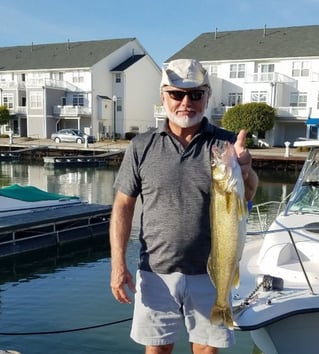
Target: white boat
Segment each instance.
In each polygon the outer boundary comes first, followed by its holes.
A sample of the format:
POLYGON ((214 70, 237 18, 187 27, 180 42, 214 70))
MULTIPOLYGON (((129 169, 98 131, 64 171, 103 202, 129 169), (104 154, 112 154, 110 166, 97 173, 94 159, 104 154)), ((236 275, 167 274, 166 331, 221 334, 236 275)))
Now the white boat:
POLYGON ((0 218, 5 216, 14 215, 16 216, 22 213, 27 213, 54 207, 64 207, 70 205, 78 204, 83 202, 80 198, 72 196, 68 196, 47 192, 33 186, 23 186, 15 184, 6 187, 0 188, 0 218))
POLYGON ((319 353, 319 141, 297 141, 294 146, 308 146, 310 150, 292 193, 283 211, 275 219, 267 231, 260 235, 248 236, 240 266, 241 278, 241 285, 234 297, 233 304, 235 329, 250 331, 252 339, 258 348, 265 354, 315 354, 319 353))

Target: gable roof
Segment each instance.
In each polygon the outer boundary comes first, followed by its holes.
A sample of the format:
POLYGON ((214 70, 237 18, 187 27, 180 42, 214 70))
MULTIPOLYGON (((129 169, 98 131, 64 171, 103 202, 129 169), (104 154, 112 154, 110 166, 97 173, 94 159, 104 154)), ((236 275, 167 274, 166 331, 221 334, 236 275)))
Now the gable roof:
POLYGON ((167 60, 168 61, 181 58, 193 58, 202 61, 233 60, 273 58, 302 57, 319 56, 319 25, 311 26, 289 27, 275 28, 268 28, 232 31, 203 33, 167 60))
POLYGON ((142 54, 144 55, 137 55, 135 54, 111 70, 112 71, 123 71, 125 70, 132 65, 138 61, 146 55, 142 54))
POLYGON ((102 59, 131 41, 135 41, 135 38, 125 38, 121 39, 72 42, 23 46, 5 47, 0 48, 0 71, 20 70, 45 69, 72 68, 90 67, 102 59))

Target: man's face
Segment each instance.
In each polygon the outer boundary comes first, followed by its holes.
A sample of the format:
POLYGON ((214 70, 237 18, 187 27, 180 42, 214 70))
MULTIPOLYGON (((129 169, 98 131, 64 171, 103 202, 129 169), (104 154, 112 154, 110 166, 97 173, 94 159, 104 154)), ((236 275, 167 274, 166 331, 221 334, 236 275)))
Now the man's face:
POLYGON ((170 122, 182 128, 187 128, 192 127, 200 123, 203 117, 208 101, 208 88, 205 86, 201 86, 197 88, 187 89, 181 89, 171 86, 164 86, 162 89, 161 97, 163 105, 166 111, 168 118, 170 122))

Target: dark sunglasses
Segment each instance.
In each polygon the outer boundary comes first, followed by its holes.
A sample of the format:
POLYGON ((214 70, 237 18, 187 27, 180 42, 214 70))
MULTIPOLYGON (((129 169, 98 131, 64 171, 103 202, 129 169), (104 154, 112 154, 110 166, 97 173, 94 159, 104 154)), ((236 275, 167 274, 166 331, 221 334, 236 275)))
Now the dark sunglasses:
POLYGON ((197 101, 201 100, 204 95, 206 91, 202 90, 183 91, 173 90, 169 90, 165 91, 162 91, 168 93, 169 97, 177 101, 182 101, 186 95, 193 101, 197 101))

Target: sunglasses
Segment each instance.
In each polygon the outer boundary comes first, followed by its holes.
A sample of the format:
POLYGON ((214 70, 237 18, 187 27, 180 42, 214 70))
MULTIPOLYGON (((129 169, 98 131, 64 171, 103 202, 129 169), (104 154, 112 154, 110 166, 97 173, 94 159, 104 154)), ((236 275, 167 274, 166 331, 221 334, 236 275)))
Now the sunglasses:
POLYGON ((204 95, 206 91, 204 90, 200 90, 184 91, 172 90, 168 90, 166 91, 162 91, 168 93, 169 97, 177 101, 182 101, 186 95, 188 96, 190 100, 194 101, 198 101, 201 100, 204 95))

